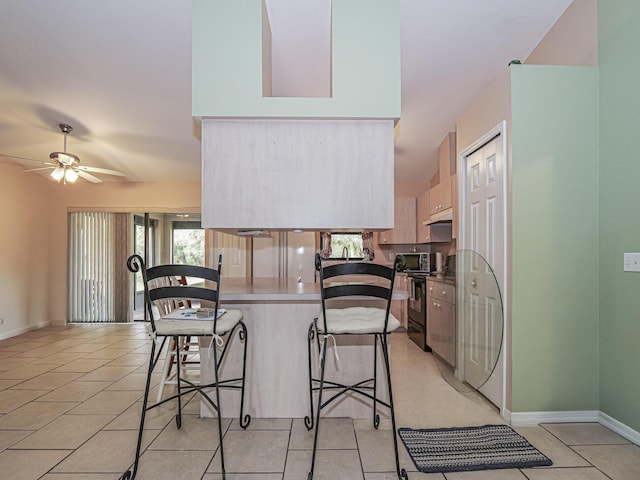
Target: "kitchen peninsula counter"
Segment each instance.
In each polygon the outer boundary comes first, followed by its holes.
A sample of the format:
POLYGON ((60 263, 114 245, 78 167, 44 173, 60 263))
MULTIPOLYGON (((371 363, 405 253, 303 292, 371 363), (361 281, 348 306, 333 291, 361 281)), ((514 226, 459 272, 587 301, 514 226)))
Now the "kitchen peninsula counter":
POLYGON ((220 290, 221 302, 254 301, 320 301, 320 287, 318 283, 305 283, 297 282, 292 279, 284 279, 268 277, 251 279, 239 278, 225 278, 223 277, 220 290))
MULTIPOLYGON (((309 415, 308 370, 308 334, 310 322, 321 312, 319 283, 305 283, 275 278, 260 278, 248 279, 223 277, 221 282, 220 307, 230 309, 236 308, 243 311, 248 336, 245 411, 255 418, 299 418, 309 415)), ((334 376, 346 382, 353 382, 373 376, 373 336, 340 336, 336 338, 338 358, 334 355, 334 341, 328 346, 326 367, 328 380, 334 376)), ((357 418, 370 418, 372 413, 369 404, 359 397, 347 397, 325 410, 322 415, 357 418)), ((239 339, 236 334, 222 369, 232 376, 240 372, 242 348, 238 344, 239 339)), ((239 391, 224 391, 222 402, 223 418, 237 417, 239 413, 239 391)), ((201 373, 203 382, 212 381, 213 373, 208 358, 211 352, 206 348, 201 348, 201 373)), ((379 397, 387 399, 385 375, 379 375, 378 384, 379 397)), ((215 416, 209 406, 204 401, 201 405, 201 416, 215 416)), ((407 291, 394 291, 394 299, 402 300, 407 298, 407 291)), ((314 341, 312 353, 313 363, 317 364, 317 347, 314 341)), ((378 371, 383 373, 382 355, 378 355, 378 371)), ((384 417, 388 413, 381 409, 380 413, 384 417)))
MULTIPOLYGON (((292 279, 284 279, 268 277, 250 279, 240 278, 222 278, 220 296, 222 303, 244 301, 316 301, 320 307, 320 283, 307 283, 297 282, 292 279)), ((394 289, 393 300, 405 300, 408 296, 407 291, 394 289)))

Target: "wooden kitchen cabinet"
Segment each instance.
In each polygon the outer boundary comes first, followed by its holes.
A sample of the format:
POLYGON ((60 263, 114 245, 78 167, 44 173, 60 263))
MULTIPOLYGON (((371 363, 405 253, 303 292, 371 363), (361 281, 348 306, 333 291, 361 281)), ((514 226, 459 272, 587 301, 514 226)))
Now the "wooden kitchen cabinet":
POLYGON ((456 134, 450 131, 439 146, 438 155, 439 153, 439 181, 430 190, 430 214, 434 214, 452 207, 452 186, 451 177, 456 171, 456 134))
POLYGON ((424 222, 429 220, 430 215, 429 204, 429 190, 425 190, 417 199, 417 212, 416 219, 417 243, 429 243, 431 234, 429 226, 422 225, 424 222))
POLYGON ((416 234, 416 243, 427 243, 450 242, 452 238, 452 224, 444 224, 424 225, 424 223, 430 219, 429 203, 430 199, 430 190, 425 190, 417 199, 416 234))
POLYGON ((456 363, 456 341, 455 289, 454 285, 433 280, 427 280, 427 343, 431 347, 433 352, 443 359, 452 366, 455 367, 456 363))
POLYGON ((394 229, 378 232, 378 244, 409 244, 416 243, 416 198, 412 197, 396 197, 394 200, 394 229))
POLYGON ((429 196, 429 215, 436 214, 440 209, 441 204, 440 185, 440 179, 439 174, 435 174, 432 178, 430 182, 430 189, 428 190, 429 196))

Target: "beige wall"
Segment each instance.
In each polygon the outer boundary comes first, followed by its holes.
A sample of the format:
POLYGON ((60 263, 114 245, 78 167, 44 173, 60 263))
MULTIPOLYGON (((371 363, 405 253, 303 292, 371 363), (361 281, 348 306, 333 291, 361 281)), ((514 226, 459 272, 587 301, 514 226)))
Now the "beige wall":
POLYGON ((51 228, 49 237, 51 242, 51 256, 49 280, 49 308, 47 317, 54 325, 65 325, 67 316, 67 212, 81 210, 124 212, 200 212, 201 188, 199 182, 135 183, 126 182, 122 183, 106 182, 98 185, 83 183, 69 186, 53 185, 50 197, 50 208, 51 228))
POLYGON ((428 188, 428 178, 423 182, 394 182, 394 189, 395 191, 394 196, 399 197, 418 197, 422 193, 428 188))
POLYGON ((597 0, 574 0, 554 26, 527 59, 525 63, 532 64, 579 66, 598 66, 598 55, 597 0))
POLYGON ((49 269, 50 247, 50 195, 51 183, 38 175, 24 172, 23 168, 15 164, 0 163, 0 318, 4 320, 0 325, 0 339, 14 336, 47 323, 49 269))

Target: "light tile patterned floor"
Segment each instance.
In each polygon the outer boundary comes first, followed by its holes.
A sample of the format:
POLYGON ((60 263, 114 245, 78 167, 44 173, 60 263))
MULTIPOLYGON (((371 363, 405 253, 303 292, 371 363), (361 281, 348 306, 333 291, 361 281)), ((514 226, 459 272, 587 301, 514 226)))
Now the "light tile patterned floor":
MULTIPOLYGON (((144 383, 149 339, 139 325, 95 325, 45 328, 0 342, 0 477, 18 480, 117 480, 132 461, 144 383)), ((550 424, 516 429, 553 461, 553 467, 442 474, 419 474, 401 445, 401 463, 408 471, 411 479, 442 480, 637 480, 640 476, 640 448, 598 424, 550 424)), ((499 423, 503 422, 491 407, 472 395, 461 395, 443 381, 430 354, 422 352, 402 334, 393 334, 392 339, 393 374, 398 426, 429 428, 499 423)), ((219 480, 220 474, 215 419, 199 419, 199 401, 196 397, 186 405, 182 430, 176 430, 172 405, 166 405, 149 412, 139 479, 219 480)), ((241 430, 236 420, 225 420, 225 458, 229 480, 306 480, 311 456, 312 434, 306 430, 301 419, 253 419, 248 431, 241 430)), ((322 419, 315 480, 334 480, 338 479, 395 480, 391 430, 385 422, 380 430, 373 429, 370 420, 322 419)), ((155 388, 150 398, 155 399, 155 388)))

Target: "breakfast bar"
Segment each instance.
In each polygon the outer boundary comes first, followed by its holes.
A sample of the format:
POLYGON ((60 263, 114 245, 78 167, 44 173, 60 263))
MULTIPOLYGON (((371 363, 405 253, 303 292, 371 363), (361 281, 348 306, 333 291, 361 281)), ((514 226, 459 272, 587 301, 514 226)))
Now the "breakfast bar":
MULTIPOLYGON (((239 309, 243 311, 248 333, 248 342, 245 402, 244 410, 254 418, 298 418, 309 415, 309 395, 307 350, 309 325, 321 310, 319 283, 302 283, 292 280, 273 278, 223 278, 221 286, 220 307, 230 309, 239 309)), ((367 337, 338 337, 328 345, 326 367, 328 380, 338 369, 343 380, 356 381, 372 375, 373 336, 367 337), (362 370, 354 369, 352 365, 363 365, 362 370), (353 378, 349 378, 349 372, 355 370, 353 378), (352 366, 341 369, 340 364, 352 366)), ((324 411, 323 415, 339 417, 370 418, 372 414, 370 403, 359 397, 351 397, 347 395, 324 411)), ((239 416, 240 391, 226 390, 223 394, 222 404, 224 409, 222 416, 226 418, 239 416)), ((203 382, 213 382, 210 358, 211 350, 203 345, 201 349, 201 377, 203 382)), ((232 356, 226 359, 223 368, 231 373, 241 368, 240 349, 231 349, 232 356)), ((386 379, 380 375, 378 389, 380 397, 386 399, 386 379)), ((215 412, 203 401, 201 408, 201 416, 214 416, 215 412)), ((403 300, 407 298, 406 291, 394 291, 393 299, 403 300)), ((381 356, 377 355, 379 372, 384 371, 381 356)), ((384 418, 387 414, 384 408, 379 412, 384 418)), ((240 341, 236 334, 232 341, 240 341)))

